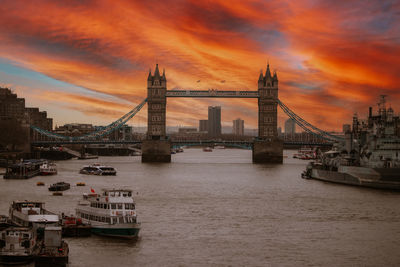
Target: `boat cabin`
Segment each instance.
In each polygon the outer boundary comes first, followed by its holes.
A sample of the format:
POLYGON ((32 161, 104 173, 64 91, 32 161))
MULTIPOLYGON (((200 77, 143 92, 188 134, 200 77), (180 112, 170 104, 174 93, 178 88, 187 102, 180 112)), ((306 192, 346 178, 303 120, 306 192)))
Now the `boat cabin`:
POLYGON ((77 216, 85 220, 90 221, 113 224, 118 223, 136 223, 136 217, 135 204, 132 195, 132 190, 124 189, 113 189, 111 190, 103 190, 102 194, 93 194, 86 199, 91 203, 87 205, 79 205, 83 208, 77 208, 77 216))
POLYGON ((0 255, 28 256, 31 255, 31 252, 36 243, 35 242, 35 237, 36 239, 35 233, 31 228, 23 227, 10 227, 1 231, 0 232, 0 255))
POLYGON ((58 223, 59 219, 57 215, 44 209, 44 202, 28 201, 13 201, 10 207, 9 212, 10 219, 14 222, 20 225, 27 226, 32 226, 32 223, 58 223))

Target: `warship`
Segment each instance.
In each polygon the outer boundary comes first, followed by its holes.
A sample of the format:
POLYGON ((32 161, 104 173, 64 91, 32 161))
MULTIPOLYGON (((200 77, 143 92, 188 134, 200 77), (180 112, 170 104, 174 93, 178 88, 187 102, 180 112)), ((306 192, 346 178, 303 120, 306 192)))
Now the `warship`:
POLYGON ((382 95, 378 104, 378 113, 374 115, 372 107, 369 108, 369 114, 367 119, 362 120, 358 118, 357 114, 354 113, 352 127, 344 135, 344 141, 335 143, 330 151, 324 153, 320 153, 317 161, 311 162, 307 165, 306 170, 302 173, 302 177, 308 179, 315 179, 330 182, 381 189, 400 190, 400 117, 394 115, 394 110, 390 107, 386 110, 386 96, 382 95))

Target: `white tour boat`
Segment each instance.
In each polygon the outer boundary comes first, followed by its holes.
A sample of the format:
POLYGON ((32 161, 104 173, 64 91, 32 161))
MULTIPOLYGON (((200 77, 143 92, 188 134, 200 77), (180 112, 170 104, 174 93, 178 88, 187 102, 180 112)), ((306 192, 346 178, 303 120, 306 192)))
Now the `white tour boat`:
POLYGON ((52 175, 57 174, 57 165, 55 163, 49 162, 44 162, 40 167, 40 175, 52 175))
POLYGON ((95 163, 97 164, 95 164, 84 166, 83 167, 80 171, 81 174, 103 175, 116 175, 116 170, 112 167, 99 164, 95 163))
POLYGON ((96 194, 92 190, 92 194, 86 195, 84 202, 79 203, 76 212, 76 217, 81 218, 83 223, 91 224, 92 228, 92 233, 101 235, 128 238, 135 238, 138 236, 140 229, 140 223, 137 222, 137 217, 134 200, 132 194, 132 190, 124 189, 104 189, 102 194, 96 194))

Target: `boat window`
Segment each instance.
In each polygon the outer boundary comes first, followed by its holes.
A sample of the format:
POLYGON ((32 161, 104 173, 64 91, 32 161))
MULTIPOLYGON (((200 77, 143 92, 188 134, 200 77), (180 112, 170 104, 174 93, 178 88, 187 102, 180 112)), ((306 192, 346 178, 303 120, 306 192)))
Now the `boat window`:
POLYGON ((104 204, 104 209, 108 209, 108 204, 104 204))
POLYGON ((111 209, 116 209, 116 204, 111 204, 111 209))
POLYGON ((131 192, 128 192, 128 197, 131 197, 132 196, 131 192))
POLYGON ((106 217, 106 222, 108 223, 112 222, 111 221, 110 217, 106 217))
POLYGON ((115 196, 115 192, 110 192, 110 196, 115 196))
POLYGON ((118 205, 118 209, 123 209, 123 205, 120 203, 118 204, 116 205, 118 205))
POLYGON ((130 204, 126 203, 125 206, 125 210, 129 210, 130 208, 130 204))

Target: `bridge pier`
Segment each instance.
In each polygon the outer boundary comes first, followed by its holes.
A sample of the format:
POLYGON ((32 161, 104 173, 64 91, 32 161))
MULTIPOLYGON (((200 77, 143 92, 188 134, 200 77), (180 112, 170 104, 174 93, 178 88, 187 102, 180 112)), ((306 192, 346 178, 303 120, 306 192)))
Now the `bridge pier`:
POLYGON ((171 141, 167 140, 144 140, 142 143, 142 162, 145 163, 157 162, 166 163, 170 163, 171 161, 171 141))
POLYGON ((253 163, 269 163, 282 164, 283 162, 283 141, 278 139, 270 141, 262 140, 255 140, 253 144, 252 155, 252 159, 253 163))

